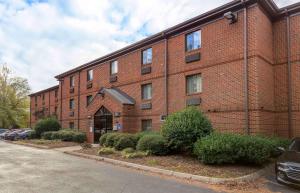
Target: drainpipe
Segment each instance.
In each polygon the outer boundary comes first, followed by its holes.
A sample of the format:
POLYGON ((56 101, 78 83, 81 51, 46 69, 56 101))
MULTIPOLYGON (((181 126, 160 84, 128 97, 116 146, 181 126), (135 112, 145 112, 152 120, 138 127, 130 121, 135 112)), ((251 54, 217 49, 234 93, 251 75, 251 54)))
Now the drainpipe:
POLYGON ((29 111, 30 115, 29 119, 30 117, 29 124, 29 128, 31 128, 32 122, 31 124, 32 114, 32 98, 30 95, 30 106, 29 111))
POLYGON ((79 76, 78 81, 78 123, 77 128, 79 132, 80 117, 80 70, 78 73, 78 78, 79 76))
POLYGON ((287 10, 286 11, 286 29, 287 37, 286 35, 287 41, 287 60, 288 66, 287 64, 287 69, 288 77, 287 75, 288 87, 288 134, 290 139, 292 136, 292 87, 291 70, 291 50, 290 33, 290 17, 287 10))
POLYGON ((49 95, 48 102, 49 100, 48 105, 49 112, 48 110, 49 114, 48 112, 50 118, 51 113, 50 112, 51 109, 50 104, 50 95, 51 91, 49 91, 49 95))
POLYGON ((61 128, 63 124, 62 121, 62 92, 63 82, 64 81, 60 80, 60 120, 61 126, 61 128))
MULTIPOLYGON (((249 83, 248 72, 248 36, 247 21, 248 23, 247 16, 247 8, 245 3, 244 14, 244 87, 245 101, 244 105, 245 113, 245 128, 248 135, 250 135, 249 118, 249 88, 248 81, 249 83)), ((243 1, 242 1, 242 2, 246 3, 243 1)))
POLYGON ((164 62, 165 66, 164 64, 165 69, 164 70, 165 83, 164 87, 165 85, 165 113, 166 117, 168 114, 168 40, 165 34, 163 34, 165 37, 165 53, 164 62))

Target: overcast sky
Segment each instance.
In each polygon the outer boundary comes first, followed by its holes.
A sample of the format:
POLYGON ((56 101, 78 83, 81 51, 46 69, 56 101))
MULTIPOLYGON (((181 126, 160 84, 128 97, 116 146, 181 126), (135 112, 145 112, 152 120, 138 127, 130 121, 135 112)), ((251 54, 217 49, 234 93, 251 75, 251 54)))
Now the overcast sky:
MULTIPOLYGON (((58 84, 54 76, 89 61, 109 53, 181 22, 217 7, 230 1, 226 0, 212 0, 208 1, 192 0, 144 0, 140 1, 134 0, 0 0, 0 64, 6 63, 13 71, 16 75, 24 77, 28 79, 33 92, 58 84)), ((276 0, 277 5, 280 7, 294 3, 300 0, 276 0)))

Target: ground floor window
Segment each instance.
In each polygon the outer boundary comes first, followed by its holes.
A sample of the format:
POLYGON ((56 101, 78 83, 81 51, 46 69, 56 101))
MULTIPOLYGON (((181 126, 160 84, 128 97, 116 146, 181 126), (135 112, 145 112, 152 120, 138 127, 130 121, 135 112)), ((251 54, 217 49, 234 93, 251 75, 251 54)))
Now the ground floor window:
POLYGON ((142 120, 142 131, 148 131, 152 129, 152 120, 150 119, 146 119, 148 120, 142 120))
POLYGON ((74 122, 69 122, 69 128, 74 129, 74 122))
POLYGON ((202 92, 202 79, 200 74, 195 74, 197 75, 191 75, 186 77, 186 90, 187 94, 193 94, 202 92))

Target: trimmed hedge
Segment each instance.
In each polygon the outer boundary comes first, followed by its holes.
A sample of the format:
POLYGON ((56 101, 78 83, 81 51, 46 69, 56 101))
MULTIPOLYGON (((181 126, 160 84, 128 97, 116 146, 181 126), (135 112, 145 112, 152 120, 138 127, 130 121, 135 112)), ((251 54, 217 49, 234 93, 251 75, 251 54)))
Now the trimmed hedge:
POLYGON ((121 134, 122 133, 117 133, 113 132, 115 133, 110 133, 108 134, 104 143, 104 146, 109 147, 114 147, 114 145, 118 139, 118 138, 121 134))
POLYGON ((235 134, 225 134, 215 133, 203 138, 198 140, 194 145, 194 153, 203 163, 208 164, 220 164, 233 163, 252 164, 261 165, 267 162, 272 156, 275 150, 278 143, 274 139, 256 136, 251 136, 235 134))
POLYGON ((55 131, 45 132, 42 134, 42 138, 44 139, 51 140, 55 140, 70 141, 75 142, 82 143, 86 141, 86 134, 82 132, 75 131, 68 129, 61 129, 63 130, 55 131))
POLYGON ((118 136, 114 145, 114 148, 117 150, 122 150, 126 148, 135 148, 136 143, 135 142, 133 136, 134 135, 127 134, 123 134, 125 135, 120 135, 118 136))
POLYGON ((166 146, 166 141, 163 136, 159 135, 145 135, 139 140, 136 148, 140 151, 145 151, 151 153, 149 154, 158 155, 166 155, 168 151, 167 147, 166 146))
POLYGON ((168 116, 165 122, 162 127, 162 134, 167 141, 167 145, 170 150, 177 152, 191 152, 193 148, 193 144, 200 138, 204 137, 208 135, 213 131, 211 123, 202 112, 195 107, 189 107, 181 111, 168 116))
POLYGON ((110 133, 106 133, 102 135, 101 136, 99 139, 99 144, 100 146, 104 146, 105 143, 108 135, 110 135, 110 133))
POLYGON ((57 120, 57 119, 50 117, 51 118, 47 118, 39 120, 37 124, 36 124, 34 129, 35 129, 36 134, 38 137, 42 137, 41 136, 44 132, 51 131, 58 131, 61 127, 58 121, 57 120))

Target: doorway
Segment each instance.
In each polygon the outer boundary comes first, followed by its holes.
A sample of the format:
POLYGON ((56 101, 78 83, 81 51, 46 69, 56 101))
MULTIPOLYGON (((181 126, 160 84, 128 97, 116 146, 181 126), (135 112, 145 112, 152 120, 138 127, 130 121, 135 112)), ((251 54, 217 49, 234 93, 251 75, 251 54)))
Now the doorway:
POLYGON ((113 127, 113 122, 112 124, 113 118, 112 113, 107 109, 103 106, 95 113, 94 118, 94 143, 99 143, 99 138, 100 138, 102 134, 112 131, 113 127))

